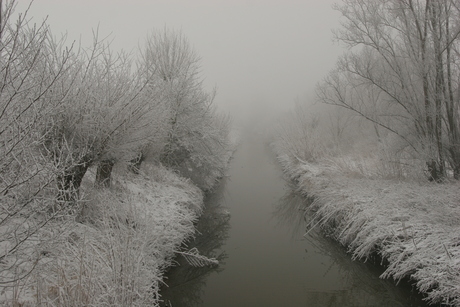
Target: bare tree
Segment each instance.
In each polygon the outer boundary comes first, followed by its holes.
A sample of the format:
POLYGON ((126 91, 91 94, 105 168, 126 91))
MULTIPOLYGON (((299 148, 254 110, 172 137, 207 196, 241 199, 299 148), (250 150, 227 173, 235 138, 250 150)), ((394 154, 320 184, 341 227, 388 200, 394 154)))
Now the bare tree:
POLYGON ((199 173, 203 176, 213 168, 214 172, 219 163, 215 160, 220 156, 221 151, 227 149, 227 141, 228 127, 224 124, 219 126, 215 121, 216 113, 212 104, 215 96, 215 92, 206 92, 203 88, 202 80, 199 74, 199 58, 182 33, 164 29, 163 31, 155 32, 148 37, 143 54, 143 66, 147 75, 150 79, 149 83, 162 88, 162 97, 168 111, 167 120, 167 138, 160 157, 162 163, 182 170, 183 176, 193 169, 195 174, 199 173), (221 145, 220 149, 216 148, 217 143, 221 145))
POLYGON ((132 159, 137 146, 148 140, 149 134, 145 132, 145 128, 148 124, 151 108, 142 95, 144 87, 133 75, 129 58, 123 54, 113 54, 104 40, 99 40, 96 33, 94 43, 91 49, 81 51, 73 56, 72 70, 67 73, 53 93, 60 100, 64 102, 60 108, 55 108, 54 113, 48 120, 48 128, 44 133, 44 139, 43 146, 49 158, 62 170, 56 178, 60 193, 58 198, 62 201, 75 201, 78 197, 78 191, 83 178, 88 168, 93 165, 98 164, 96 184, 100 186, 109 186, 112 167, 116 161, 132 159))
POLYGON ((186 126, 188 122, 183 118, 195 111, 200 104, 206 103, 201 95, 201 82, 198 78, 198 66, 199 58, 191 48, 189 43, 182 33, 165 29, 162 31, 153 33, 148 37, 143 54, 144 67, 148 72, 150 83, 160 84, 163 89, 165 101, 169 113, 168 118, 168 140, 163 150, 161 161, 169 165, 179 164, 187 155, 187 149, 180 144, 181 138, 183 139, 183 134, 190 130, 186 126))
POLYGON ((41 132, 46 130, 46 123, 55 108, 58 108, 62 101, 46 99, 70 68, 70 49, 61 49, 61 42, 52 40, 46 23, 31 25, 26 12, 18 15, 17 19, 13 20, 16 1, 0 1, 0 176, 0 241, 2 245, 0 252, 0 275, 2 276, 0 286, 10 285, 22 279, 30 273, 40 255, 31 254, 27 249, 27 244, 58 212, 49 212, 53 199, 49 197, 48 190, 52 190, 52 186, 57 168, 52 167, 39 149, 39 144, 43 141, 41 132), (60 53, 54 53, 59 49, 60 53))
POLYGON ((457 90, 451 80, 458 80, 458 70, 453 69, 453 64, 457 62, 458 53, 457 49, 460 30, 458 19, 459 11, 459 1, 438 1, 388 0, 382 1, 346 0, 343 5, 335 7, 343 14, 342 29, 336 32, 336 38, 352 48, 358 46, 362 47, 357 51, 351 52, 340 60, 337 67, 318 89, 320 100, 326 103, 335 104, 351 110, 400 137, 406 144, 420 159, 425 160, 428 167, 430 180, 441 181, 446 175, 446 162, 449 162, 455 178, 459 178, 458 141, 458 100, 454 94, 457 90))

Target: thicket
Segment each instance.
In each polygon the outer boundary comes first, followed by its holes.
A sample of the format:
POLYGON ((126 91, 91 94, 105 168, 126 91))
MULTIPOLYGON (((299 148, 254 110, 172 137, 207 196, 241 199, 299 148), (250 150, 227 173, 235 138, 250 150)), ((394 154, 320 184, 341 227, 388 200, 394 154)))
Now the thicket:
MULTIPOLYGON (((166 172, 165 167, 173 170, 204 190, 209 190, 223 173, 227 159, 229 119, 216 113, 213 103, 215 93, 205 91, 199 71, 199 59, 182 33, 166 29, 155 32, 147 38, 138 58, 122 52, 113 52, 109 43, 93 32, 93 45, 85 48, 54 37, 46 23, 33 24, 26 12, 19 14, 14 13, 16 1, 0 1, 0 285, 3 299, 12 304, 18 303, 25 292, 37 302, 49 305, 101 304, 142 305, 146 290, 154 301, 151 275, 142 277, 140 269, 162 270, 151 263, 146 251, 154 252, 163 242, 152 242, 151 231, 157 226, 146 210, 159 202, 154 196, 136 200, 131 191, 137 175, 145 181, 154 181, 157 172, 166 172), (103 281, 91 278, 92 274, 108 274, 96 271, 103 267, 121 275, 103 281), (54 284, 38 280, 48 264, 51 272, 56 272, 54 284), (66 267, 76 255, 80 262, 71 264, 76 271, 69 275, 66 267), (110 299, 108 289, 122 291, 110 299), (135 285, 140 279, 151 286, 135 285), (118 170, 115 185, 113 171, 118 170), (85 282, 95 283, 93 288, 85 282), (100 267, 97 262, 107 262, 100 267)), ((200 203, 201 197, 189 182, 167 179, 169 183, 187 190, 186 197, 176 191, 177 197, 170 198, 171 210, 200 203)), ((172 214, 171 219, 185 219, 175 224, 186 224, 196 216, 198 208, 189 208, 187 212, 172 214)), ((187 236, 181 233, 179 241, 187 236)))

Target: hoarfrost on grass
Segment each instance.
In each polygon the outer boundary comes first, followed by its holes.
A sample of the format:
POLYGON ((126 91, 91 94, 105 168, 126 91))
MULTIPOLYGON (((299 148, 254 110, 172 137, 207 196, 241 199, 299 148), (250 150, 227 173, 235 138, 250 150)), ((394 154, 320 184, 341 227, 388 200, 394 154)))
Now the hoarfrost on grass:
MULTIPOLYGON (((81 224, 71 219, 52 220, 35 235, 29 239, 21 255, 5 259, 1 264, 2 279, 12 279, 19 274, 8 269, 9 262, 21 262, 25 263, 22 270, 27 271, 34 267, 32 273, 19 281, 2 288, 0 300, 3 304, 22 304, 26 306, 42 305, 47 306, 157 306, 160 300, 158 292, 164 270, 171 264, 174 251, 178 250, 181 243, 195 233, 193 224, 201 212, 203 196, 201 191, 186 180, 160 166, 148 165, 139 176, 124 173, 120 176, 115 175, 115 185, 109 190, 98 190, 93 188, 91 183, 93 179, 90 173, 83 186, 83 191, 86 197, 81 204, 81 224)), ((5 241, 2 246, 10 244, 5 241)))
POLYGON ((309 224, 310 228, 318 225, 327 233, 346 246, 354 259, 366 259, 374 253, 378 254, 389 263, 381 278, 392 278, 398 281, 403 278, 409 278, 415 281, 418 289, 427 294, 427 300, 454 306, 460 306, 460 235, 460 185, 457 181, 440 184, 434 184, 426 182, 402 181, 383 179, 364 171, 350 171, 354 163, 346 163, 351 167, 344 170, 337 167, 338 163, 325 162, 311 163, 282 154, 277 157, 290 178, 296 181, 299 191, 315 199, 308 209, 313 214, 313 220, 309 224))

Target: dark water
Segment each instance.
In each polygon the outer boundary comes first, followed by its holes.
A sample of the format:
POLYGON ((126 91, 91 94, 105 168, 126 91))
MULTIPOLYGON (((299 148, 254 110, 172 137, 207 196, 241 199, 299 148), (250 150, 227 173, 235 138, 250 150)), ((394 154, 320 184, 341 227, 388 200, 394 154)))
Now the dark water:
POLYGON ((206 200, 206 211, 198 225, 201 235, 187 247, 196 246, 202 255, 220 258, 220 265, 216 267, 195 268, 187 264, 183 257, 178 257, 179 265, 168 273, 167 287, 162 290, 163 306, 184 307, 202 306, 221 307, 262 306, 266 307, 327 306, 426 306, 419 296, 411 291, 408 285, 396 287, 393 282, 379 279, 382 269, 373 265, 351 260, 342 246, 313 231, 305 238, 305 223, 302 213, 306 201, 292 192, 262 138, 256 134, 245 135, 232 162, 228 179, 224 180, 217 191, 206 200))

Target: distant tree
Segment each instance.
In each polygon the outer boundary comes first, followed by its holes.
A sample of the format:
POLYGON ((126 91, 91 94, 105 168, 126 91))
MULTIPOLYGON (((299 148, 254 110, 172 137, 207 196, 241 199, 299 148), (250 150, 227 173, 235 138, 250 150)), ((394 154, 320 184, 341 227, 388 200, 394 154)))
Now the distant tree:
POLYGON ((199 58, 182 33, 166 29, 159 32, 155 32, 148 37, 143 54, 144 67, 150 79, 149 83, 162 88, 161 92, 167 111, 167 137, 160 156, 160 161, 165 164, 182 170, 183 175, 185 170, 194 169, 191 165, 203 167, 208 162, 215 160, 220 153, 214 145, 222 143, 223 148, 228 148, 225 144, 228 131, 220 135, 218 127, 214 121, 216 115, 212 104, 216 93, 204 91, 202 81, 199 72, 199 58))
POLYGON ((159 84, 163 89, 164 98, 168 113, 168 138, 161 156, 161 161, 169 165, 180 164, 188 155, 188 150, 181 143, 190 129, 187 125, 192 123, 184 118, 201 108, 200 104, 206 103, 203 99, 207 99, 202 95, 201 80, 199 80, 198 69, 199 58, 192 49, 189 43, 182 33, 164 29, 163 31, 155 32, 148 37, 143 55, 144 65, 150 79, 150 84, 159 84))

